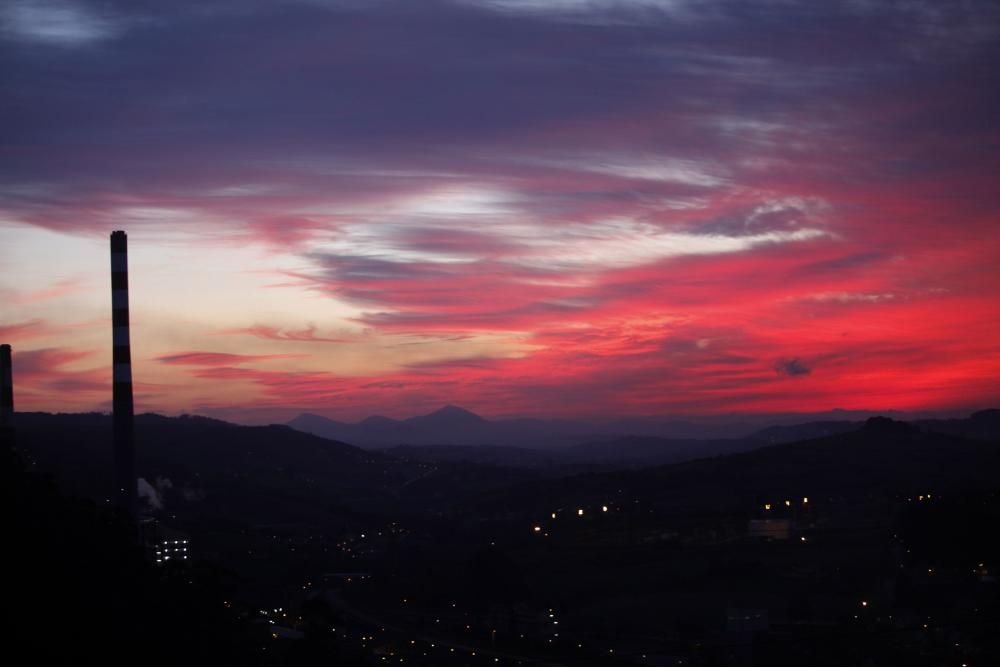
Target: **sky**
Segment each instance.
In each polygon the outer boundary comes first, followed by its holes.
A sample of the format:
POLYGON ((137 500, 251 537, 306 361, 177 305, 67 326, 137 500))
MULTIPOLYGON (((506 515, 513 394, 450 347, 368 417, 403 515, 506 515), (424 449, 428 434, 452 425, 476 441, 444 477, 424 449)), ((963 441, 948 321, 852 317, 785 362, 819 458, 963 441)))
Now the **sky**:
POLYGON ((129 236, 133 371, 137 410, 210 415, 247 423, 286 420, 305 410, 340 419, 420 414, 452 402, 487 416, 711 415, 864 410, 945 411, 1000 406, 1000 4, 984 1, 638 0, 183 0, 171 1, 6 0, 0 10, 0 341, 13 344, 17 410, 110 410, 111 376, 109 232, 123 228, 129 236))

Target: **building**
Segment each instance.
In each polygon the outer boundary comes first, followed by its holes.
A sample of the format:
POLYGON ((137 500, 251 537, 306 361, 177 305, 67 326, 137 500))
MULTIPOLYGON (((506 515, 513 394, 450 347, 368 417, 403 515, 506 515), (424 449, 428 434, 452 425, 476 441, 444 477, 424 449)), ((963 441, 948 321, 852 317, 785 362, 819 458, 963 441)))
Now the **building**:
POLYGON ((144 518, 139 523, 140 538, 150 561, 159 566, 163 566, 172 562, 184 564, 190 560, 191 552, 191 546, 189 536, 181 531, 165 526, 154 518, 144 518))

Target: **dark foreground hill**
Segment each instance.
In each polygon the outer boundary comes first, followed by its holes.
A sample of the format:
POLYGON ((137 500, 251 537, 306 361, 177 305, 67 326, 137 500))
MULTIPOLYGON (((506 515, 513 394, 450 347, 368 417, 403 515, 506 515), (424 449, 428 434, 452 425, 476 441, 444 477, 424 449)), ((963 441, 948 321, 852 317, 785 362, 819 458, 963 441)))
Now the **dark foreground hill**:
MULTIPOLYGON (((1000 442, 963 437, 964 423, 949 423, 939 430, 877 418, 848 431, 672 465, 573 474, 573 466, 515 468, 462 462, 463 447, 447 453, 459 459, 441 463, 431 446, 411 452, 373 453, 279 427, 239 427, 207 419, 139 417, 140 469, 164 503, 159 515, 190 534, 198 552, 236 572, 233 597, 248 609, 302 609, 322 598, 340 615, 323 629, 365 639, 340 644, 379 663, 389 653, 417 665, 478 664, 471 654, 494 650, 530 664, 839 665, 995 664, 1000 606, 995 580, 1000 548, 994 527, 1000 519, 1000 442)), ((99 487, 110 468, 110 419, 103 415, 17 415, 20 450, 77 487, 99 487)), ((989 435, 981 418, 973 433, 989 435)), ((528 460, 540 453, 518 453, 528 460)))
MULTIPOLYGON (((417 469, 343 443, 329 441, 281 426, 247 427, 201 417, 168 418, 150 413, 136 416, 137 471, 169 504, 196 500, 211 503, 217 511, 233 510, 257 516, 260 521, 269 521, 283 503, 303 494, 326 505, 371 503, 421 472, 417 469), (236 509, 236 501, 247 505, 236 509)), ((110 416, 101 414, 70 414, 22 413, 17 415, 18 447, 53 475, 66 489, 100 499, 110 486, 112 439, 110 416)))
MULTIPOLYGON (((427 510, 413 498, 416 481, 449 490, 448 498, 435 490, 420 502, 463 502, 469 495, 536 477, 533 473, 496 465, 480 465, 462 461, 430 463, 411 457, 396 457, 301 432, 282 425, 241 426, 213 419, 191 416, 169 417, 146 413, 136 417, 137 475, 143 479, 139 487, 152 511, 191 511, 258 524, 322 524, 332 521, 349 522, 352 516, 427 510)), ((112 433, 110 416, 96 413, 78 414, 19 413, 17 417, 18 445, 23 456, 38 469, 50 473, 69 492, 104 501, 111 486, 112 433)))
POLYGON ((4 577, 4 601, 6 612, 4 651, 15 662, 88 665, 173 665, 189 663, 195 655, 201 664, 279 665, 266 652, 268 636, 241 622, 224 607, 224 592, 210 567, 200 563, 182 572, 153 567, 131 538, 131 527, 122 517, 88 500, 63 495, 48 477, 25 471, 21 459, 4 443, 0 443, 0 513, 5 533, 4 577))
MULTIPOLYGON (((713 426, 666 420, 632 419, 600 424, 577 421, 526 419, 488 420, 458 407, 448 406, 428 415, 402 420, 374 416, 355 424, 338 422, 315 415, 304 414, 288 423, 292 428, 335 440, 340 439, 368 448, 385 451, 393 456, 427 462, 459 462, 542 469, 557 467, 581 469, 602 467, 635 468, 668 464, 755 450, 771 445, 796 442, 850 433, 860 430, 865 422, 840 419, 794 422, 784 415, 781 422, 754 430, 743 424, 743 433, 726 437, 712 436, 712 432, 739 431, 739 425, 713 426)), ((1000 410, 985 410, 963 419, 926 419, 913 422, 921 431, 958 436, 973 440, 1000 439, 1000 410)))
MULTIPOLYGON (((524 484, 485 496, 472 512, 487 520, 489 573, 499 583, 486 596, 550 610, 560 621, 551 637, 636 660, 645 655, 662 655, 661 664, 734 665, 888 665, 995 664, 1000 648, 995 632, 1000 606, 995 574, 1000 562, 1000 539, 993 528, 1000 519, 1000 442, 976 441, 922 430, 909 424, 875 418, 858 431, 736 454, 641 470, 619 470, 524 484)), ((450 562, 431 583, 423 575, 393 581, 393 591, 444 590, 457 598, 476 581, 449 586, 461 564, 450 562)), ((453 542, 433 553, 423 552, 424 562, 447 562, 456 546, 453 542)))

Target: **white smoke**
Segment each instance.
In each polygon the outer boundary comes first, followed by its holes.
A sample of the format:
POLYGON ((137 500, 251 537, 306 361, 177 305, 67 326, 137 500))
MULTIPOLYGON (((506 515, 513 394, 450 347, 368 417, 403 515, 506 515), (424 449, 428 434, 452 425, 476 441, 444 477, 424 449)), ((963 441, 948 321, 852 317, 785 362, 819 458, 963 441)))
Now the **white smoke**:
POLYGON ((157 490, 144 479, 140 477, 138 480, 138 497, 145 500, 149 507, 153 509, 162 509, 162 500, 157 490))
POLYGON ((173 487, 172 483, 168 478, 160 477, 156 478, 154 487, 146 479, 140 477, 138 480, 138 497, 145 500, 150 509, 154 509, 158 510, 163 508, 163 491, 173 487))

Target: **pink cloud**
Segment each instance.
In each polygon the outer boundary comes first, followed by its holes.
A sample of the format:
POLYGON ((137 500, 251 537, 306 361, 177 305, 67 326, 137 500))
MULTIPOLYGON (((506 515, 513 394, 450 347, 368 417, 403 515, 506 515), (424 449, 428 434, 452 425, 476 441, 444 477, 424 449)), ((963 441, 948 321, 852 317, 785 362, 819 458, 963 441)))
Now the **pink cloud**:
POLYGON ((249 327, 229 329, 219 332, 228 335, 250 335, 260 338, 278 341, 341 343, 357 341, 360 337, 347 335, 335 337, 322 336, 317 334, 317 328, 312 325, 302 329, 290 329, 260 324, 249 327))
POLYGON ((7 343, 16 343, 45 335, 47 330, 47 325, 45 321, 41 319, 33 319, 27 321, 6 325, 0 325, 0 341, 7 343))
POLYGON ((239 365, 257 361, 294 358, 303 355, 285 354, 261 355, 247 355, 212 352, 193 351, 189 352, 181 352, 159 356, 155 360, 161 363, 169 365, 184 365, 214 367, 225 367, 231 365, 239 365))

